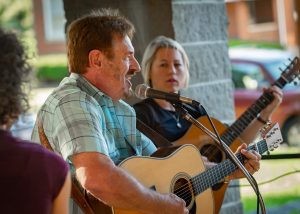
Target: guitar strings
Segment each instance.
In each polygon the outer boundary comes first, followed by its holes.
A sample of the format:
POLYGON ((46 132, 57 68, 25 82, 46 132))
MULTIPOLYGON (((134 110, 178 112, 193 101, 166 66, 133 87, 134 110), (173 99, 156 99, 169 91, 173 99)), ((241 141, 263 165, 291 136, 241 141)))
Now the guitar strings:
MULTIPOLYGON (((178 191, 176 195, 177 195, 183 199, 187 196, 186 195, 192 192, 191 196, 195 194, 195 190, 198 190, 199 192, 198 188, 193 188, 199 186, 201 193, 201 187, 204 191, 205 189, 205 185, 209 186, 211 185, 207 184, 207 180, 208 180, 210 176, 217 175, 221 176, 219 177, 224 177, 231 173, 233 171, 229 172, 230 171, 226 170, 227 169, 231 170, 228 168, 220 168, 215 172, 211 172, 214 174, 201 177, 201 179, 197 175, 193 178, 192 179, 188 179, 188 182, 174 189, 174 194, 177 190, 178 191)), ((235 170, 238 167, 234 167, 235 170)), ((238 156, 241 155, 239 152, 238 156)), ((241 157, 242 159, 242 156, 241 157)))
MULTIPOLYGON (((202 180, 196 178, 193 182, 190 178, 188 181, 189 182, 182 185, 177 188, 175 188, 173 193, 175 193, 176 192, 176 195, 186 201, 191 200, 191 199, 195 194, 195 188, 194 190, 193 186, 202 186, 201 183, 202 183, 206 184, 204 180, 206 179, 202 180), (179 191, 177 192, 175 191, 179 191), (190 197, 191 195, 192 197, 190 197)), ((222 176, 227 176, 223 173, 227 173, 223 171, 218 172, 221 173, 222 176)), ((203 177, 206 178, 208 177, 203 177)))
MULTIPOLYGON (((242 114, 231 127, 235 132, 240 132, 244 131, 248 124, 255 118, 258 113, 255 112, 255 115, 252 111, 251 113, 252 107, 252 106, 242 114), (234 125, 237 121, 241 121, 245 127, 244 129, 239 130, 237 126, 234 126, 234 125), (249 115, 253 117, 253 119, 249 119, 246 115, 249 115)), ((213 157, 221 150, 216 149, 214 146, 209 146, 203 153, 202 155, 209 157, 211 157, 208 159, 212 159, 210 158, 213 157), (208 156, 209 155, 211 156, 208 156)), ((259 101, 263 98, 269 101, 270 103, 270 100, 266 97, 266 93, 263 93, 259 99, 254 103, 255 107, 259 109, 258 110, 259 112, 267 106, 262 107, 258 105, 259 101)), ((230 140, 232 141, 229 145, 233 143, 239 135, 235 136, 234 135, 234 140, 230 140)), ((229 129, 227 129, 221 134, 223 135, 229 129)), ((265 104, 262 100, 262 104, 265 105, 265 104)), ((228 145, 226 141, 224 142, 228 145)))

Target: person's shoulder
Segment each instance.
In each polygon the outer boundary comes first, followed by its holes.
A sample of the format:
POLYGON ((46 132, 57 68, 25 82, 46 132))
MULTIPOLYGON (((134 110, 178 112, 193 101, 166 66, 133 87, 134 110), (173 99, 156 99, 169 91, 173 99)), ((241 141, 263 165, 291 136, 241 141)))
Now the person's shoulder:
POLYGON ((31 141, 23 140, 18 138, 14 138, 17 144, 18 149, 24 152, 25 153, 32 155, 32 157, 37 158, 35 159, 45 160, 56 161, 54 160, 61 162, 65 162, 62 158, 62 157, 55 153, 47 149, 41 145, 37 143, 35 143, 31 141))
POLYGON ((98 105, 98 103, 94 97, 90 95, 85 91, 75 85, 71 84, 67 84, 60 86, 54 90, 52 94, 48 97, 46 101, 46 105, 56 109, 58 107, 63 105, 67 105, 71 107, 72 108, 76 108, 76 106, 81 106, 83 102, 84 103, 89 103, 94 105, 98 105))

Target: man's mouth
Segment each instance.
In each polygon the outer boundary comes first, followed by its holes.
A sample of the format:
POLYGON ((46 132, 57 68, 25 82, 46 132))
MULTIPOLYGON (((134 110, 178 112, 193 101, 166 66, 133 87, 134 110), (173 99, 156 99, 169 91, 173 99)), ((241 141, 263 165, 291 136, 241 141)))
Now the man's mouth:
POLYGON ((129 82, 131 80, 134 75, 135 77, 135 72, 133 72, 129 71, 125 76, 125 77, 129 82))

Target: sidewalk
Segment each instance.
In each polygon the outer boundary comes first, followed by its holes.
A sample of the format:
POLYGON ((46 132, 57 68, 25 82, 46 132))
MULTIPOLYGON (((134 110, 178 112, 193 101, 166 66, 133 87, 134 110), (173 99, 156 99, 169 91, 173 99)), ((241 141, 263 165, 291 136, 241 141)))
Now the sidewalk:
POLYGON ((53 91, 54 87, 44 87, 42 88, 38 88, 32 89, 32 90, 29 96, 29 100, 30 108, 26 115, 21 115, 14 125, 12 126, 11 131, 14 136, 27 140, 30 140, 32 131, 36 118, 37 113, 39 109, 45 101, 49 94, 53 91))

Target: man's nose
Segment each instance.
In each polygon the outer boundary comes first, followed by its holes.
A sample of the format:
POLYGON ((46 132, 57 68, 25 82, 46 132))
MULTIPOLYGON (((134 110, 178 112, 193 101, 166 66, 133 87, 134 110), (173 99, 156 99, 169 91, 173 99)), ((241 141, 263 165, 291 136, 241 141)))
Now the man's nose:
POLYGON ((138 62, 135 57, 133 57, 132 66, 132 70, 134 70, 136 72, 140 72, 141 70, 140 64, 138 62))

